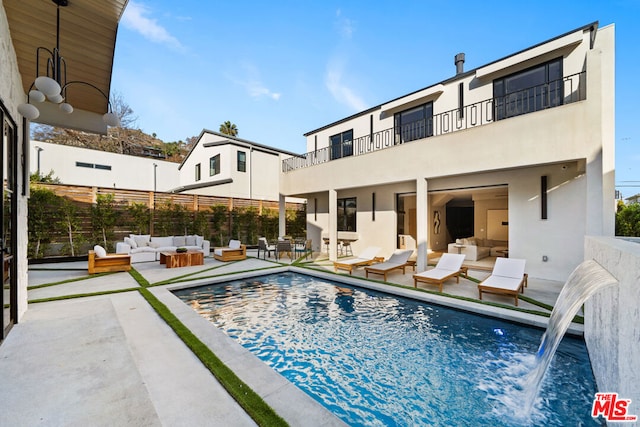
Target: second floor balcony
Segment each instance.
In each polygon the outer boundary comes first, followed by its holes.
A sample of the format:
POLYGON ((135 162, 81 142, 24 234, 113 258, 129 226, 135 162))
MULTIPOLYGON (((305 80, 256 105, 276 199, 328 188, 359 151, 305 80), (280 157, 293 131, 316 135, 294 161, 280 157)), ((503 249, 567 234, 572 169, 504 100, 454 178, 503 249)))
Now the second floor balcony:
POLYGON ((397 145, 491 124, 495 122, 579 101, 586 100, 586 72, 581 72, 541 85, 532 87, 503 96, 488 99, 451 110, 435 114, 427 118, 415 121, 399 127, 393 127, 344 141, 340 144, 322 148, 299 156, 293 156, 282 161, 282 172, 287 172, 320 164, 345 157, 357 156, 393 147, 397 145))

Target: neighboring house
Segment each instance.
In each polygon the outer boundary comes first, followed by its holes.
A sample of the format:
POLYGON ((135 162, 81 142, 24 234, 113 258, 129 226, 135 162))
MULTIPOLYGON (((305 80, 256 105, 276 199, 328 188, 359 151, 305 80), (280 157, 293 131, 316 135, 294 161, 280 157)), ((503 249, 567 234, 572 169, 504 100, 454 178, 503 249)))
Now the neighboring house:
POLYGON ((144 157, 114 153, 72 146, 36 141, 31 141, 30 172, 46 175, 53 171, 53 177, 59 179, 62 184, 102 187, 111 187, 120 189, 167 192, 176 186, 179 181, 178 174, 178 163, 144 157))
MULTIPOLYGON (((527 259, 527 272, 533 277, 562 280, 584 259, 584 235, 614 235, 614 50, 614 25, 601 28, 594 22, 476 69, 463 71, 464 55, 457 55, 455 76, 307 133, 307 154, 285 159, 279 188, 283 195, 307 198, 308 233, 318 250, 324 233, 335 243, 340 230, 355 232, 358 239, 352 246, 355 254, 368 246, 380 246, 387 257, 410 235, 417 243, 418 271, 425 270, 428 250, 447 251, 447 244, 458 238, 474 236, 481 239, 507 240, 509 256, 527 259)), ((336 244, 330 244, 330 259, 337 258, 336 244)))
POLYGON ((279 200, 279 183, 282 160, 297 154, 235 137, 204 129, 200 134, 196 143, 179 167, 179 187, 173 189, 174 192, 183 192, 189 194, 199 194, 241 198, 257 200, 279 200))

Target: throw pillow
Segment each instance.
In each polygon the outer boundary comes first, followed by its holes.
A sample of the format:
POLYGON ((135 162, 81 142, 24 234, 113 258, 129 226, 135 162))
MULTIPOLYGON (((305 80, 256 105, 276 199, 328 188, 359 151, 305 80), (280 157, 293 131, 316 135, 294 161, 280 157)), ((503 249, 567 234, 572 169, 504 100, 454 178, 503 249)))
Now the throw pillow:
POLYGON ((239 249, 241 246, 241 242, 238 240, 230 240, 229 244, 229 248, 234 249, 239 249))
POLYGON ((203 236, 195 235, 196 241, 196 246, 200 246, 200 248, 203 244, 204 238, 203 236))
POLYGON ((176 247, 184 246, 187 244, 186 241, 186 237, 184 236, 174 236, 173 239, 173 246, 178 246, 176 247))
POLYGON ((125 237, 123 242, 129 245, 131 249, 135 249, 138 247, 134 239, 133 239, 129 237, 125 237))
POLYGON ((106 249, 99 245, 95 245, 94 248, 95 255, 99 258, 108 256, 107 255, 106 249))
POLYGON ((150 235, 133 235, 132 239, 133 238, 137 246, 140 247, 149 246, 150 239, 150 235))
POLYGON ((185 245, 188 246, 196 246, 196 236, 194 235, 190 235, 192 236, 186 236, 185 239, 185 245))

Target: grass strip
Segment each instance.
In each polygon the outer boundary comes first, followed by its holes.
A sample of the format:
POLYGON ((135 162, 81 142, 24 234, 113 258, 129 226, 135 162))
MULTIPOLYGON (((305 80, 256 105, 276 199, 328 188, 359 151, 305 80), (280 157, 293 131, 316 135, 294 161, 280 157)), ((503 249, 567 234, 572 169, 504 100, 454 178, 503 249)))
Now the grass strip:
MULTIPOLYGON (((101 273, 75 278, 65 280, 61 281, 44 284, 38 285, 28 286, 26 290, 33 290, 53 286, 70 283, 89 279, 103 276, 113 274, 115 274, 111 272, 101 273)), ((60 270, 55 270, 58 271, 60 270)))
POLYGON ((106 295, 134 291, 140 289, 137 287, 134 288, 128 288, 116 290, 105 291, 89 293, 85 293, 53 297, 30 300, 27 303, 31 304, 55 301, 71 299, 88 297, 106 295))
POLYGON ((147 289, 143 287, 138 290, 151 306, 205 366, 218 380, 225 389, 259 426, 284 426, 288 425, 264 400, 241 380, 201 341, 182 323, 175 316, 170 310, 147 289))
POLYGON ((129 273, 138 283, 141 287, 146 287, 151 286, 149 282, 134 268, 132 267, 129 271, 129 273))

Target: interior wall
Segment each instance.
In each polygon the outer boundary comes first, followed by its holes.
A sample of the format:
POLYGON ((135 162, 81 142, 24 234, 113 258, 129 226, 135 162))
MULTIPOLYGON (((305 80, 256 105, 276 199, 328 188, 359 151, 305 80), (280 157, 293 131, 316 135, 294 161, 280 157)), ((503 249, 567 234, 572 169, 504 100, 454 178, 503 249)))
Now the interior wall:
POLYGON ((509 203, 508 198, 498 198, 493 197, 489 198, 474 198, 474 235, 478 238, 487 239, 487 210, 508 210, 508 205, 509 203))

